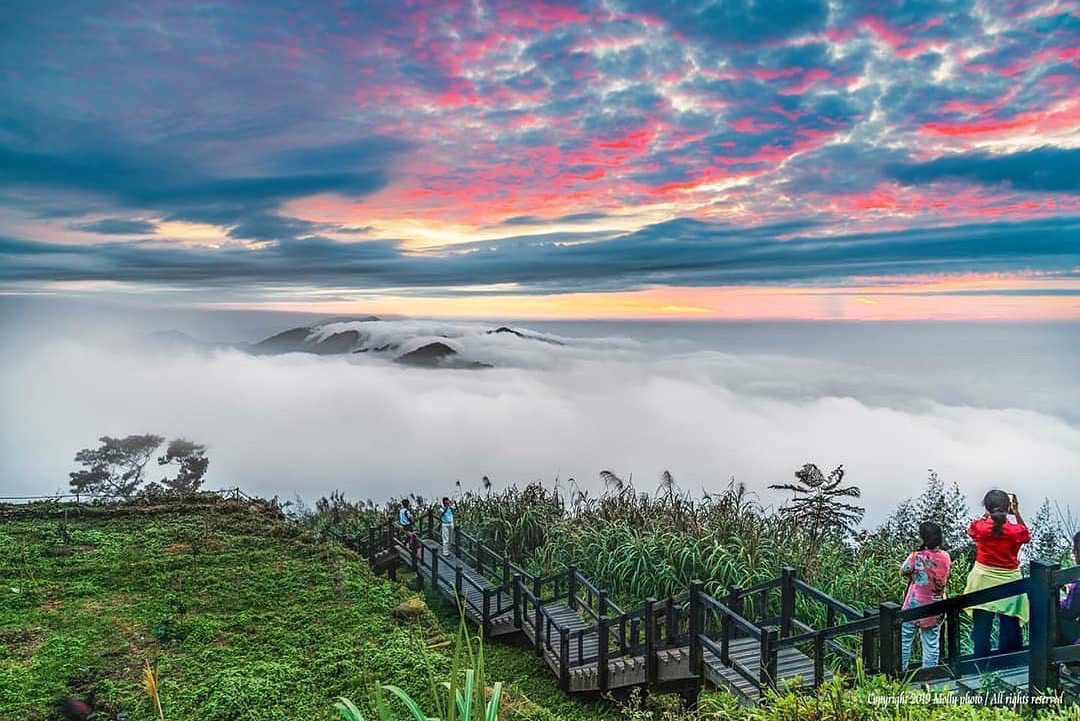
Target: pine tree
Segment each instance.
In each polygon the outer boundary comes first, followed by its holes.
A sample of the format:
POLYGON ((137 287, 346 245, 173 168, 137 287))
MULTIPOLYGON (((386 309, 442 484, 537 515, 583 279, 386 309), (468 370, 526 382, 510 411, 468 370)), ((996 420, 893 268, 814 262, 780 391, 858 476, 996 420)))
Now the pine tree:
POLYGON ((1048 497, 1041 505, 1029 525, 1033 541, 1022 549, 1025 561, 1040 560, 1069 563, 1067 559, 1071 548, 1070 538, 1067 532, 1061 525, 1053 511, 1048 497))

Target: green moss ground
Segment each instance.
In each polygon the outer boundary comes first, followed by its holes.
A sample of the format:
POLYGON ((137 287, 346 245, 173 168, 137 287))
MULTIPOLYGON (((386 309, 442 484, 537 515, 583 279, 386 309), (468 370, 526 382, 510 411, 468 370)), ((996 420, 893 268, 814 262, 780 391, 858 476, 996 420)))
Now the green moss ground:
POLYGON ((374 577, 362 560, 332 544, 318 544, 283 522, 245 512, 184 514, 168 513, 68 521, 66 526, 57 520, 8 521, 0 524, 0 718, 33 721, 55 718, 55 703, 67 694, 94 698, 107 719, 123 708, 133 721, 152 719, 152 710, 141 684, 143 661, 159 664, 162 699, 167 719, 290 721, 337 718, 331 703, 339 694, 362 700, 371 681, 399 684, 420 699, 428 698, 431 674, 449 666, 443 653, 429 651, 425 642, 442 634, 430 618, 426 628, 403 628, 391 620, 390 612, 408 593, 399 586, 374 577))

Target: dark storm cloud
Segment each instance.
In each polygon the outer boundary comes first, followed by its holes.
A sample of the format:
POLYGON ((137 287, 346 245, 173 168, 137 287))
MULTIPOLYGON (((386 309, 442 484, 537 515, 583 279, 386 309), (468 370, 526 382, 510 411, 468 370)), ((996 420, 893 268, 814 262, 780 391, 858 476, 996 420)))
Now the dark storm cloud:
POLYGON ((106 218, 97 221, 73 224, 71 229, 108 235, 128 235, 151 234, 157 229, 157 224, 151 221, 135 219, 111 218, 106 218))
POLYGON ((1080 217, 1065 217, 1046 220, 927 228, 888 233, 815 234, 822 226, 807 220, 749 228, 683 219, 657 224, 629 233, 564 233, 518 237, 453 246, 423 254, 404 253, 394 241, 340 243, 318 235, 256 249, 232 248, 217 250, 173 247, 147 241, 74 247, 12 240, 0 244, 4 262, 0 280, 25 281, 49 279, 213 283, 239 280, 377 284, 404 287, 513 283, 537 293, 615 289, 653 284, 694 285, 811 282, 861 275, 950 272, 1000 271, 1015 267, 1019 258, 1029 268, 1064 273, 1080 262, 1080 250, 1074 241, 1080 231, 1080 217))
POLYGON ((1044 147, 1036 149, 1008 154, 969 153, 942 157, 922 163, 891 164, 885 167, 886 174, 902 183, 912 185, 933 183, 939 181, 964 181, 990 185, 1004 184, 1020 190, 1080 193, 1080 149, 1044 147))

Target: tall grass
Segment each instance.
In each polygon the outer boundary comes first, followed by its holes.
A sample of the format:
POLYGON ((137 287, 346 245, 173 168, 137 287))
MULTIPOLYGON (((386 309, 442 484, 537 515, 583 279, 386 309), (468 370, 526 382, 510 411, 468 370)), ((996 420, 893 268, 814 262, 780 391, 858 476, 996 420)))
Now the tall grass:
MULTIPOLYGON (((438 682, 431 676, 432 695, 436 700, 436 715, 430 717, 409 694, 398 686, 386 684, 373 686, 368 702, 378 721, 396 721, 401 717, 395 706, 401 706, 414 721, 498 721, 503 695, 503 682, 495 682, 488 693, 483 638, 470 636, 463 609, 459 609, 461 614, 451 667, 447 681, 438 682)), ((368 721, 358 706, 349 699, 341 697, 334 705, 344 721, 368 721)))

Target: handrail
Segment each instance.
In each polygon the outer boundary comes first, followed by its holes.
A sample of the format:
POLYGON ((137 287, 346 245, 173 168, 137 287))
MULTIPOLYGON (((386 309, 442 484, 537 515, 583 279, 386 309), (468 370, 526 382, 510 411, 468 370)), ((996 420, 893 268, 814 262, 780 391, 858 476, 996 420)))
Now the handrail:
POLYGON ((592 581, 575 569, 574 574, 577 582, 598 596, 602 593, 601 589, 595 585, 592 581))
POLYGON ((772 579, 767 580, 746 588, 741 588, 738 594, 737 594, 739 598, 752 595, 775 588, 780 588, 781 580, 780 576, 772 579))
MULTIPOLYGON (((569 668, 597 662, 597 686, 607 689, 607 659, 645 654, 647 686, 660 682, 658 650, 689 645, 691 674, 701 675, 702 648, 718 653, 721 662, 762 690, 776 685, 778 650, 796 647, 813 656, 813 684, 820 685, 830 663, 854 661, 860 653, 849 637, 862 635, 861 654, 867 668, 891 678, 897 676, 895 629, 902 623, 939 615, 945 617, 948 667, 955 674, 971 667, 1028 665, 1033 689, 1058 685, 1056 663, 1080 660, 1080 648, 1054 645, 1057 588, 1080 579, 1080 565, 1060 570, 1056 563, 1032 561, 1030 577, 903 611, 896 603, 883 603, 876 609, 862 611, 801 580, 792 566, 783 568, 780 575, 745 588, 731 587, 719 598, 705 594, 700 580, 691 583, 691 591, 658 599, 650 598, 628 612, 618 606, 596 582, 578 571, 575 565, 548 575, 532 575, 475 536, 458 528, 453 542, 458 559, 443 562, 428 541, 412 552, 412 568, 429 576, 441 593, 464 596, 463 603, 480 612, 485 631, 511 608, 516 628, 533 627, 536 654, 556 659, 561 687, 570 690, 569 668), (978 604, 1026 594, 1032 607, 1031 644, 1024 651, 982 659, 960 655, 960 613, 978 604), (760 645, 761 668, 758 676, 729 654, 732 639, 755 639, 760 645), (798 594, 818 613, 824 605, 825 625, 817 630, 796 616, 798 594), (564 604, 588 621, 565 615, 564 604), (598 646, 586 656, 586 640, 598 646)), ((397 552, 387 570, 392 576, 401 559, 409 563, 396 519, 388 517, 358 532, 327 527, 324 532, 373 559, 391 549, 397 552)), ((417 528, 423 537, 437 537, 437 520, 429 508, 417 528)))
POLYGON ((897 615, 898 620, 902 622, 915 620, 940 615, 952 611, 960 610, 981 604, 1027 593, 1030 585, 1030 578, 1022 578, 1000 585, 945 599, 928 604, 900 611, 897 615))
POLYGON ((733 610, 725 604, 714 598, 706 594, 702 594, 701 599, 702 605, 722 614, 728 617, 738 626, 749 634, 753 638, 760 640, 763 634, 763 629, 733 610))
POLYGON ((852 619, 862 619, 862 613, 853 607, 846 604, 832 597, 818 589, 806 583, 800 578, 794 578, 794 586, 800 591, 814 599, 830 607, 852 619))
POLYGON ((612 619, 619 618, 626 615, 626 612, 608 597, 607 603, 609 611, 608 616, 612 618, 612 619))
MULTIPOLYGON (((801 634, 780 639, 778 643, 779 647, 786 647, 812 641, 820 634, 824 634, 828 638, 862 632, 876 628, 879 623, 879 618, 875 615, 860 618, 860 620, 822 629, 810 629, 801 634)), ((800 622, 800 626, 808 627, 800 622)))

